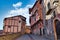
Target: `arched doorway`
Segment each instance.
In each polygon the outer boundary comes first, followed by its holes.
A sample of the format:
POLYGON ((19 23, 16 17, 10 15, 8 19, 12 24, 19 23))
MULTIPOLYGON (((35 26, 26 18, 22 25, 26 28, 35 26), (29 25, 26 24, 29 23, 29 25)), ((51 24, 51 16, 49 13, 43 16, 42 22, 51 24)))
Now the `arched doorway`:
POLYGON ((60 22, 57 18, 54 22, 55 26, 54 25, 55 28, 57 39, 60 39, 60 22))

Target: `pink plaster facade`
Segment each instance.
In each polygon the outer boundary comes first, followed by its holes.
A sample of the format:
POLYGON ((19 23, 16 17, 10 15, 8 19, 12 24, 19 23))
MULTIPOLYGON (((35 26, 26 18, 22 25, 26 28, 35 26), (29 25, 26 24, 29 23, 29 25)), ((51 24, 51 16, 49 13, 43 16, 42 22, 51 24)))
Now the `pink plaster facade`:
POLYGON ((17 33, 25 30, 24 29, 23 27, 25 27, 26 23, 26 18, 20 15, 16 16, 10 17, 4 19, 4 25, 3 29, 4 33, 17 33), (24 25, 25 26, 23 26, 23 25, 24 25), (22 31, 22 29, 23 29, 23 30, 22 31))

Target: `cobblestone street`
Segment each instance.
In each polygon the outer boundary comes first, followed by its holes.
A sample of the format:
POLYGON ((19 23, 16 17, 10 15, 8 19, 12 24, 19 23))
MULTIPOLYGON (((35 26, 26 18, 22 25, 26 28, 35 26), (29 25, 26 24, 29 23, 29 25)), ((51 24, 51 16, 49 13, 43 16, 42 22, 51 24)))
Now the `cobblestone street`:
POLYGON ((17 38, 16 40, 50 40, 46 38, 45 37, 36 35, 30 34, 26 34, 22 36, 17 38))

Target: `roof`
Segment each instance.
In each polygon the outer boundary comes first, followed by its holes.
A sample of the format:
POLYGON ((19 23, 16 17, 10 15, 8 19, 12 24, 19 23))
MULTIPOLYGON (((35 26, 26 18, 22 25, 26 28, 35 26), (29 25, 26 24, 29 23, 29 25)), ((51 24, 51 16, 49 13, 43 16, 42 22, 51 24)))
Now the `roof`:
POLYGON ((16 15, 18 16, 15 16, 4 18, 4 20, 11 18, 17 17, 21 17, 22 20, 24 18, 25 21, 27 19, 25 17, 21 15, 16 15))
POLYGON ((32 8, 33 9, 37 3, 39 1, 36 1, 32 8))
POLYGON ((30 13, 37 3, 39 1, 36 1, 32 8, 29 8, 29 15, 30 13))

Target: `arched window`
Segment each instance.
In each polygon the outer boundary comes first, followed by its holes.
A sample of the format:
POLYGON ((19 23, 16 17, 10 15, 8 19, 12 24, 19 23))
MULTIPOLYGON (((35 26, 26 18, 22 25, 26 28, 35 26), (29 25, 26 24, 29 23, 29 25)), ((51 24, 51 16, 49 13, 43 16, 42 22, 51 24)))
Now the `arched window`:
POLYGON ((55 11, 54 10, 53 15, 55 18, 56 16, 55 11))
POLYGON ((48 9, 50 9, 50 2, 48 2, 48 9))
POLYGON ((53 3, 58 3, 60 1, 56 0, 52 3, 55 4, 53 3))

